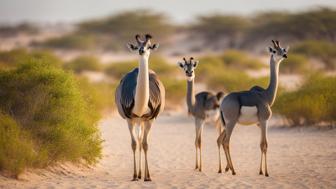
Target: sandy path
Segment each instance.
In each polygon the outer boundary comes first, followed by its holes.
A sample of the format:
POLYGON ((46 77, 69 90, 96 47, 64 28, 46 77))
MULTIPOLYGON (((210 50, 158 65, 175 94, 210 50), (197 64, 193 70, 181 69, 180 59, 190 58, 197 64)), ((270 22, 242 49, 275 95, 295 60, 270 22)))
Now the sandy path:
POLYGON ((28 175, 26 181, 18 181, 0 177, 0 188, 203 188, 259 188, 263 187, 280 188, 336 188, 336 130, 296 129, 286 129, 274 128, 269 129, 269 148, 268 157, 270 178, 258 175, 260 153, 259 146, 260 135, 257 127, 238 126, 234 131, 231 144, 233 162, 238 175, 234 176, 228 173, 218 174, 217 169, 218 165, 216 140, 217 134, 214 128, 209 126, 204 129, 203 150, 203 174, 193 170, 195 158, 194 145, 194 128, 191 117, 178 116, 163 116, 157 120, 152 130, 149 151, 150 168, 153 182, 131 182, 132 172, 132 154, 128 129, 125 122, 117 117, 103 120, 101 124, 102 135, 105 140, 104 145, 104 157, 95 168, 78 170, 78 169, 65 168, 61 175, 59 171, 40 171, 36 174, 28 175))

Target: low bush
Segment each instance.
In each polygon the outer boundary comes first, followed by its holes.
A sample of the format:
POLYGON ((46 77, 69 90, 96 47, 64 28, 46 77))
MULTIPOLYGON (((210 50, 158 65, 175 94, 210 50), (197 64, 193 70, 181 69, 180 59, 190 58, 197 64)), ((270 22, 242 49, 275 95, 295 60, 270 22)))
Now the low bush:
MULTIPOLYGON (((200 63, 196 69, 196 81, 200 80, 206 83, 208 87, 214 90, 224 90, 227 92, 238 91, 243 90, 247 90, 255 85, 260 85, 264 87, 268 84, 268 78, 252 78, 245 73, 236 67, 232 67, 224 63, 220 57, 216 56, 207 56, 199 59, 200 63)), ((232 63, 232 62, 236 61, 233 57, 232 61, 227 59, 227 61, 232 63)))
POLYGON ((1 51, 0 54, 0 68, 6 69, 13 68, 17 67, 18 65, 24 63, 28 60, 34 59, 35 60, 47 61, 50 64, 56 67, 60 67, 62 65, 62 61, 52 53, 48 51, 44 50, 35 51, 29 52, 27 50, 23 49, 13 49, 15 50, 5 51, 1 51))
POLYGON ((102 66, 98 59, 98 58, 91 56, 80 56, 69 62, 64 65, 64 68, 68 70, 72 70, 76 73, 80 73, 84 71, 98 71, 102 70, 102 66))
POLYGON ((245 53, 241 51, 233 50, 227 50, 221 57, 225 65, 226 64, 228 66, 240 69, 259 69, 264 67, 264 65, 258 60, 249 56, 245 53))
POLYGON ((240 91, 244 90, 248 90, 252 87, 256 85, 266 88, 269 81, 268 77, 256 78, 252 78, 243 72, 237 70, 233 70, 227 69, 220 74, 214 74, 209 78, 207 82, 209 87, 212 89, 220 90, 224 90, 227 92, 240 91))
POLYGON ((292 51, 296 53, 304 55, 308 57, 314 57, 319 59, 324 62, 327 69, 336 69, 336 44, 326 41, 311 40, 307 40, 300 43, 294 46, 291 50, 292 51))
POLYGON ((24 170, 25 167, 30 166, 34 163, 34 158, 36 158, 36 154, 33 150, 33 144, 28 133, 22 130, 15 121, 8 115, 0 113, 0 169, 5 175, 10 176, 15 176, 24 170))
POLYGON ((275 110, 280 114, 286 117, 288 121, 291 126, 308 125, 317 124, 323 122, 334 124, 336 119, 336 96, 335 92, 336 88, 336 77, 325 76, 318 74, 314 74, 307 79, 302 87, 296 91, 285 93, 279 96, 275 103, 275 110))
POLYGON ((165 91, 166 97, 166 107, 169 108, 175 108, 174 106, 179 104, 183 101, 185 101, 186 92, 187 84, 185 80, 179 80, 172 78, 164 77, 160 77, 161 80, 165 88, 166 92, 165 91))
POLYGON ((304 56, 299 54, 291 53, 288 57, 288 58, 284 60, 281 64, 280 72, 290 74, 297 73, 301 74, 307 71, 308 71, 308 67, 309 67, 307 58, 304 56))
POLYGON ((205 81, 214 74, 219 74, 224 71, 225 71, 225 66, 223 63, 222 59, 221 59, 217 56, 204 56, 206 57, 202 57, 199 59, 199 63, 196 69, 196 81, 205 81))
MULTIPOLYGON (((26 135, 14 130, 13 136, 6 136, 15 139, 18 132, 21 136, 20 141, 24 142, 27 147, 26 151, 34 151, 33 164, 28 163, 31 161, 20 161, 25 156, 14 156, 12 161, 18 161, 23 162, 19 169, 14 170, 3 165, 1 171, 12 171, 13 174, 17 174, 25 167, 44 167, 50 164, 61 161, 72 161, 77 162, 83 160, 88 163, 95 163, 101 155, 101 142, 96 124, 99 118, 99 114, 95 109, 90 107, 88 103, 81 94, 76 82, 71 75, 56 67, 52 64, 42 59, 32 58, 21 64, 15 69, 0 72, 0 110, 6 115, 10 115, 13 121, 7 121, 11 128, 15 128, 15 122, 22 133, 29 133, 26 135)), ((6 150, 5 154, 12 153, 8 147, 0 146, 0 149, 6 150)))
POLYGON ((105 72, 107 75, 112 77, 118 80, 127 73, 131 71, 137 67, 138 66, 138 62, 134 60, 135 61, 127 61, 119 62, 115 62, 109 65, 105 68, 105 72))
POLYGON ((97 111, 100 112, 112 110, 114 110, 115 106, 114 96, 116 87, 116 85, 114 84, 102 82, 96 83, 90 83, 87 78, 82 77, 78 79, 79 87, 80 90, 83 97, 88 103, 91 106, 97 111))

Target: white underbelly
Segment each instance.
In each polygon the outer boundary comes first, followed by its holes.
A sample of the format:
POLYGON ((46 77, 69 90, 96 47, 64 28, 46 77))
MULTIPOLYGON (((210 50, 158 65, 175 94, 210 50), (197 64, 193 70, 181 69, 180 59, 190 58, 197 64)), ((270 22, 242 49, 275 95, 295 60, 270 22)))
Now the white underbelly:
POLYGON ((240 115, 238 121, 239 124, 245 125, 249 125, 257 123, 259 121, 258 118, 258 114, 257 116, 258 111, 256 106, 242 106, 240 111, 240 115))
POLYGON ((218 109, 214 110, 211 110, 205 111, 206 121, 209 122, 213 122, 217 121, 220 115, 220 114, 218 109))

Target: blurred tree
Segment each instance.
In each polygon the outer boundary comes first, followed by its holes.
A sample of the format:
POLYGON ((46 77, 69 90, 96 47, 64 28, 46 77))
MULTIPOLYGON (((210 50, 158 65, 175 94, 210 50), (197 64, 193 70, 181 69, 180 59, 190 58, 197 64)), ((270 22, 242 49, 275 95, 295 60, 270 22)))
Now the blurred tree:
POLYGON ((95 33, 98 34, 113 35, 117 39, 126 41, 134 37, 135 33, 143 34, 148 33, 152 34, 155 38, 162 39, 166 38, 174 29, 173 25, 171 24, 166 16, 160 13, 156 13, 152 11, 148 10, 136 10, 134 11, 130 11, 111 16, 104 19, 88 21, 79 24, 79 30, 83 32, 95 33))
POLYGON ((290 13, 270 12, 257 15, 253 20, 253 23, 255 23, 249 32, 246 41, 250 43, 263 39, 273 37, 285 37, 298 40, 310 39, 327 40, 336 41, 336 10, 325 8, 321 8, 317 9, 304 12, 294 13, 290 13))
POLYGON ((241 16, 225 15, 214 14, 209 16, 200 16, 197 21, 197 23, 191 26, 190 29, 205 38, 208 43, 212 43, 216 42, 220 38, 227 38, 229 41, 229 47, 237 47, 237 42, 247 29, 249 28, 250 24, 249 20, 241 16))

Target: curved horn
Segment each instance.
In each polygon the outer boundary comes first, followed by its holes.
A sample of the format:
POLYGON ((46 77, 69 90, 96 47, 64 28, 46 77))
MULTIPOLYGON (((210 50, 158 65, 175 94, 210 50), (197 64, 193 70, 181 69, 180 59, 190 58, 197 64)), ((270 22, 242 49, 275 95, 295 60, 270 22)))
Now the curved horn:
POLYGON ((273 39, 272 41, 274 48, 277 48, 277 45, 275 41, 273 39))
POLYGON ((146 34, 145 36, 145 40, 146 44, 151 38, 152 40, 152 36, 150 34, 146 34))
POLYGON ((278 47, 280 47, 280 42, 277 40, 275 41, 278 47))
POLYGON ((191 64, 194 59, 193 57, 190 57, 190 62, 191 64))
POLYGON ((135 38, 138 43, 139 44, 143 42, 141 39, 139 34, 137 34, 136 33, 135 38))
POLYGON ((183 57, 184 62, 187 64, 188 64, 188 63, 185 57, 183 57))

